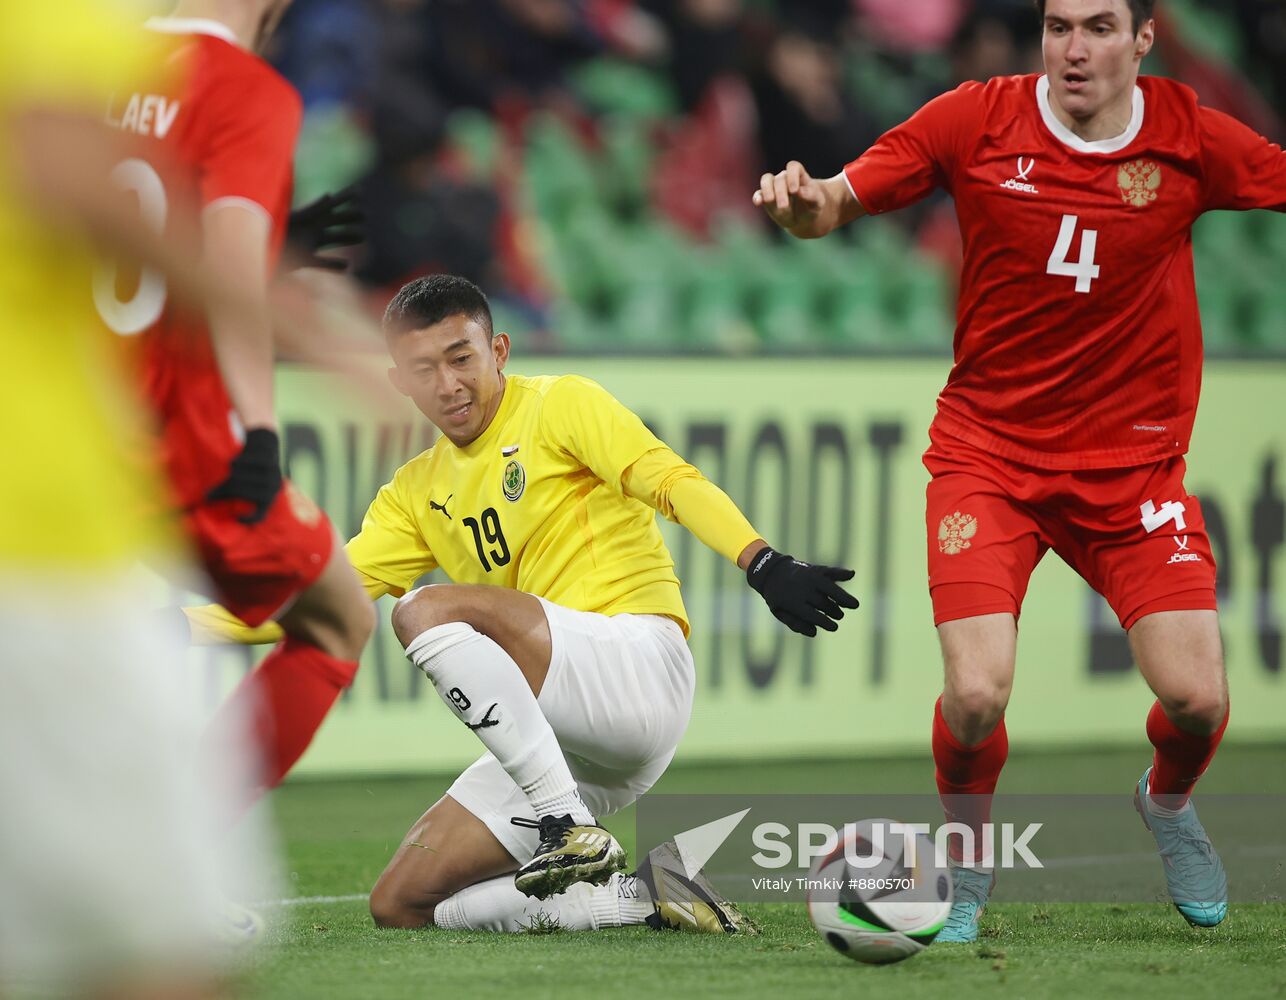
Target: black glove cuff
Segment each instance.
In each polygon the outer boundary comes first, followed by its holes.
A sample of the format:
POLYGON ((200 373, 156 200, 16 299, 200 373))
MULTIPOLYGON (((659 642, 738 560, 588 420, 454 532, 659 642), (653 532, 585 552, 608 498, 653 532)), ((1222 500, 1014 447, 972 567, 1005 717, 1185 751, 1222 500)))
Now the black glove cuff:
POLYGON ((746 570, 746 576, 749 586, 762 596, 769 577, 783 561, 790 561, 792 557, 783 553, 778 552, 770 547, 766 547, 754 557, 746 570))
POLYGON ((280 447, 278 434, 274 429, 259 427, 249 429, 245 432, 245 436, 241 454, 247 459, 251 459, 257 463, 270 464, 280 467, 280 447))

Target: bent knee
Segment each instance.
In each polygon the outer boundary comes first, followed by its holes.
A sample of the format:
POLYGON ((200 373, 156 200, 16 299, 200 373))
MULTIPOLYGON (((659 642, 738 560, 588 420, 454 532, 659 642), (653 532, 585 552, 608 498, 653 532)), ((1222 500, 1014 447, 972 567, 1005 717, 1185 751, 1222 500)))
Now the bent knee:
POLYGON ((944 695, 944 709, 952 718, 968 724, 969 729, 994 726, 1004 714, 1010 694, 1010 684, 981 679, 953 683, 944 695))
POLYGON ((412 929, 432 925, 436 902, 414 902, 406 898, 393 886, 380 881, 372 891, 369 900, 369 907, 372 919, 377 927, 388 929, 412 929))
POLYGON ((392 612, 391 623, 395 634, 404 647, 422 633, 437 626, 453 622, 468 622, 470 617, 460 598, 458 587, 438 584, 419 587, 399 599, 392 612))
POLYGON ((1160 695, 1159 699, 1167 716, 1182 728, 1205 735, 1216 731, 1223 723, 1229 713, 1229 703, 1227 695, 1222 685, 1185 689, 1160 695))

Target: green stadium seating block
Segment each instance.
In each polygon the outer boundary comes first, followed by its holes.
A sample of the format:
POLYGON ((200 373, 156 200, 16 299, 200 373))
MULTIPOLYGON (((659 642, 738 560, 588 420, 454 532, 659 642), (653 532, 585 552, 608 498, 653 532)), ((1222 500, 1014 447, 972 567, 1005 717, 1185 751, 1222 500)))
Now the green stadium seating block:
POLYGON ((591 109, 599 113, 658 119, 669 117, 678 111, 677 96, 667 78, 660 72, 616 58, 606 56, 586 61, 572 73, 573 87, 591 109))

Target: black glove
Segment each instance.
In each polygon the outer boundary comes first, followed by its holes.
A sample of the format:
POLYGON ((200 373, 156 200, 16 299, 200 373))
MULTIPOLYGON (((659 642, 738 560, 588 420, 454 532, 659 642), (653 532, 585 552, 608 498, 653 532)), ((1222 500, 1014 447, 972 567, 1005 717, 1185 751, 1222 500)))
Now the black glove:
POLYGON ((243 446, 239 454, 232 460, 227 478, 206 495, 206 501, 233 500, 246 501, 255 509, 237 518, 241 523, 249 525, 262 521, 282 488, 283 480, 280 464, 278 435, 275 431, 267 428, 252 428, 246 432, 243 446))
POLYGON ((835 582, 853 579, 854 571, 842 568, 808 564, 768 547, 759 552, 746 570, 747 580, 752 589, 760 594, 776 618, 798 634, 815 637, 818 626, 831 632, 837 630, 836 622, 844 616, 843 608, 857 609, 859 601, 835 582))
POLYGON ((289 217, 287 239, 291 252, 288 266, 295 268, 319 268, 342 271, 348 267, 347 259, 321 256, 319 252, 325 249, 355 245, 364 242, 364 214, 357 204, 357 190, 351 185, 340 191, 324 195, 316 200, 293 211, 289 217))

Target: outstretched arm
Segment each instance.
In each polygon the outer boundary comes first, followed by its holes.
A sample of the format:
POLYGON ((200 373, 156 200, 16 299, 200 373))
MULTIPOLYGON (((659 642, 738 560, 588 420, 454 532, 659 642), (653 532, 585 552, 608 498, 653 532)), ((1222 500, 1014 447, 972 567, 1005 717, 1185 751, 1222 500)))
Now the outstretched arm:
POLYGON ((807 564, 773 549, 755 530, 732 500, 720 489, 671 450, 658 442, 658 447, 645 453, 626 470, 621 480, 625 492, 690 530, 700 541, 736 563, 746 573, 748 584, 762 597, 776 618, 798 633, 814 637, 818 628, 834 632, 845 608, 858 608, 858 601, 837 584, 854 576, 852 570, 807 564))
POLYGON ((793 160, 778 174, 765 173, 751 200, 777 224, 798 238, 818 238, 864 215, 884 213, 906 207, 940 188, 952 190, 959 163, 965 162, 985 119, 987 104, 984 84, 969 82, 934 99, 904 123, 893 128, 836 175, 825 180, 813 178, 802 164, 793 160))
POLYGON ((798 238, 809 239, 825 236, 840 226, 867 214, 842 173, 824 180, 813 178, 799 161, 791 160, 785 169, 775 174, 767 173, 762 175, 759 188, 752 196, 753 205, 762 209, 776 224, 798 238))
POLYGON ((656 441, 656 447, 644 454, 625 470, 621 480, 625 494, 639 500, 658 511, 669 520, 682 525, 706 545, 745 570, 753 554, 767 544, 732 501, 722 490, 660 441, 656 441))
POLYGON ((615 489, 642 502, 690 530, 699 540, 746 570, 748 584, 762 596, 775 616, 794 631, 811 636, 820 628, 833 631, 845 608, 857 608, 858 602, 835 583, 853 577, 850 570, 808 565, 771 550, 728 496, 664 444, 633 413, 600 386, 577 376, 565 376, 547 393, 542 418, 549 437, 615 489))

